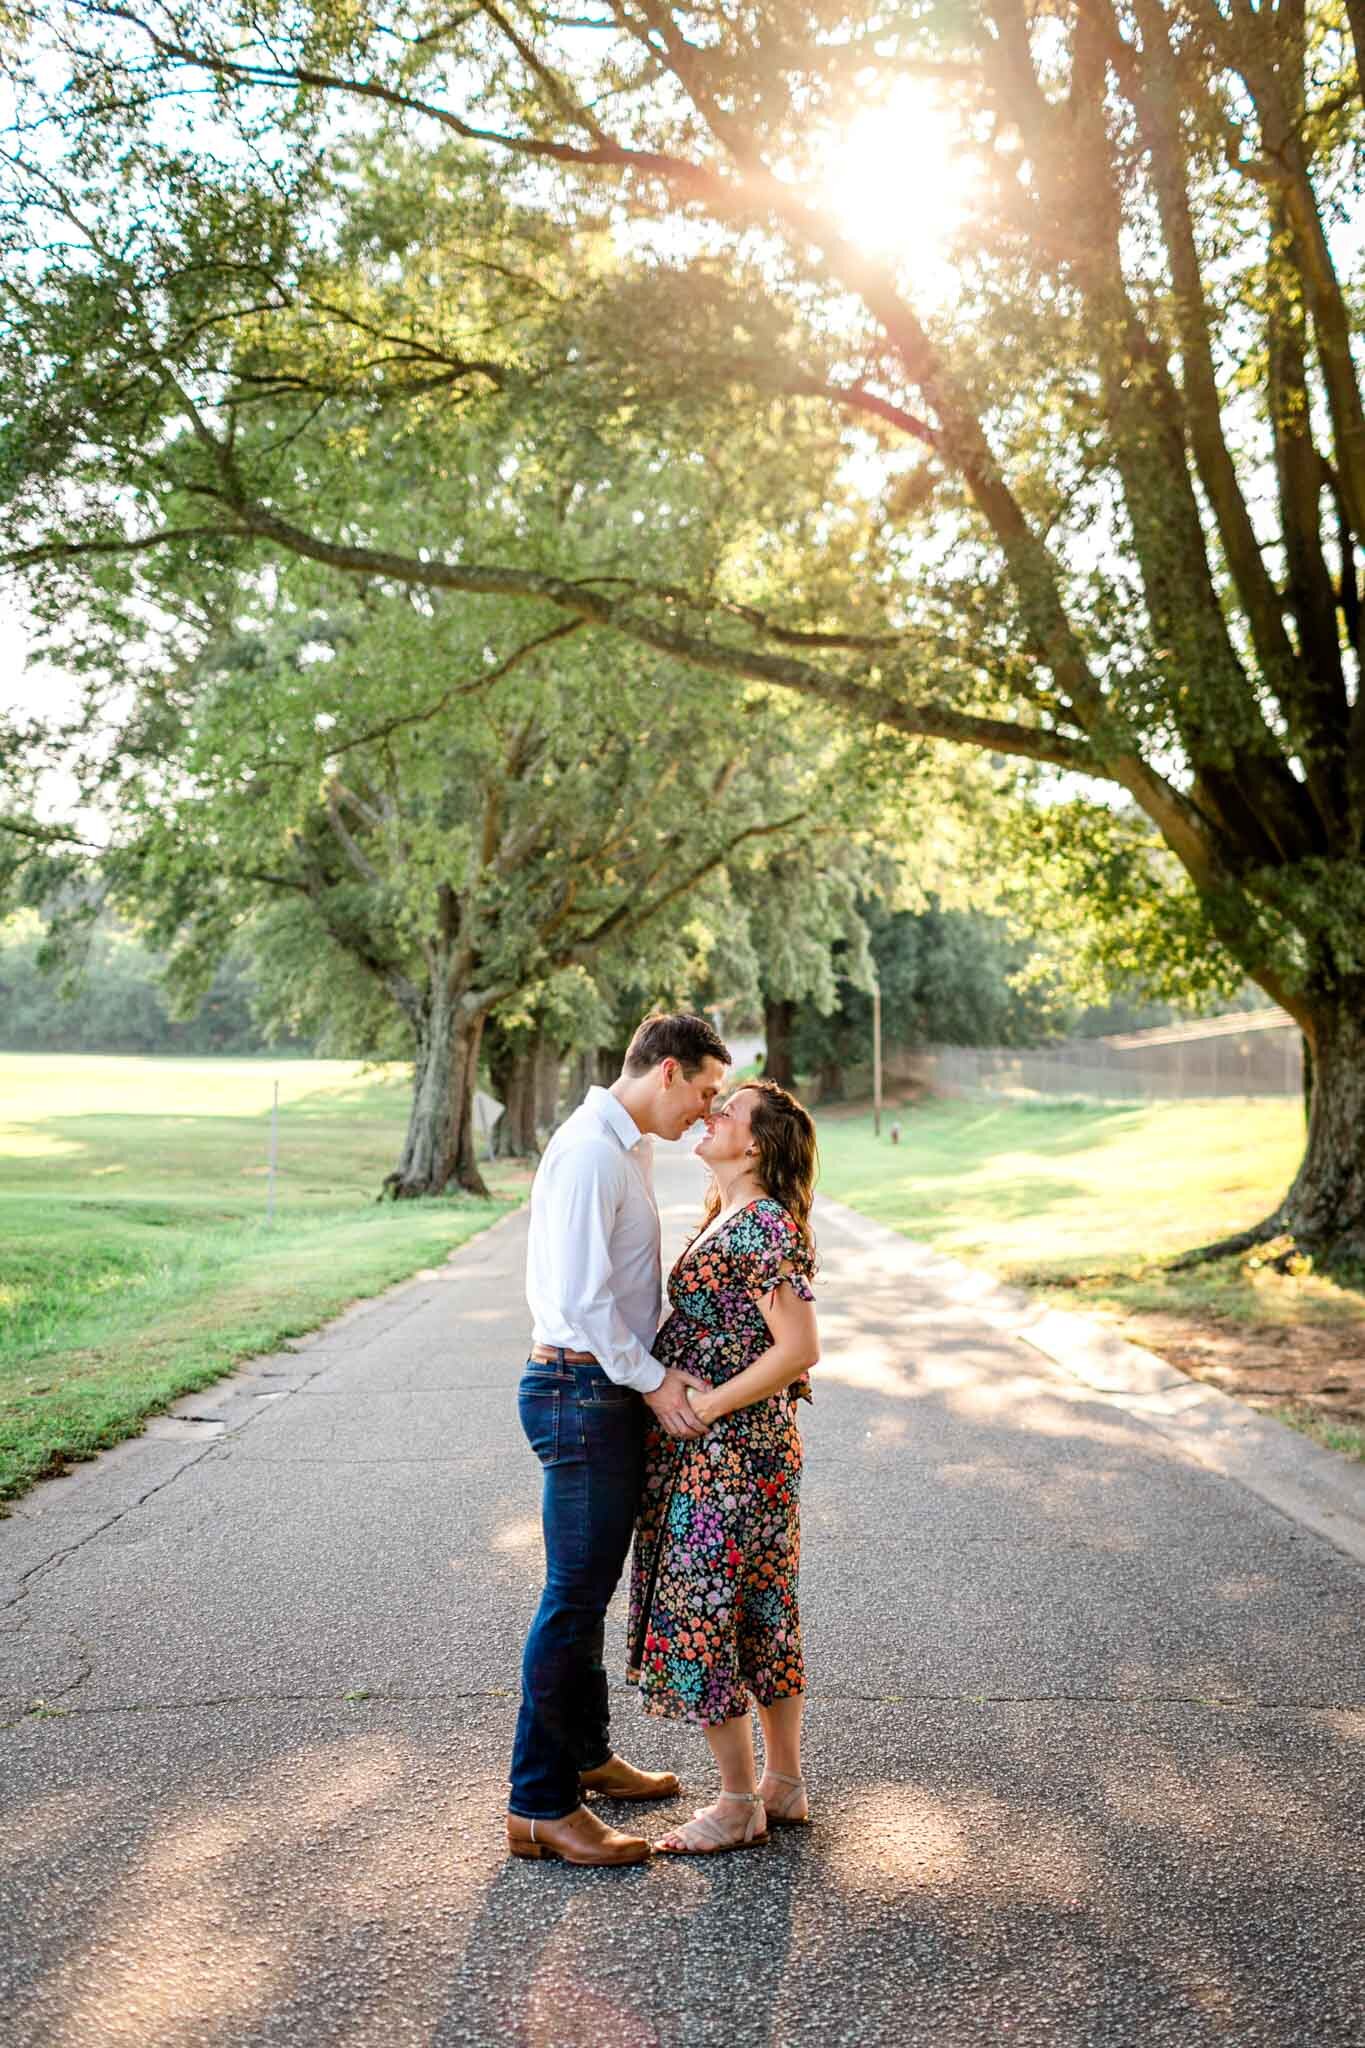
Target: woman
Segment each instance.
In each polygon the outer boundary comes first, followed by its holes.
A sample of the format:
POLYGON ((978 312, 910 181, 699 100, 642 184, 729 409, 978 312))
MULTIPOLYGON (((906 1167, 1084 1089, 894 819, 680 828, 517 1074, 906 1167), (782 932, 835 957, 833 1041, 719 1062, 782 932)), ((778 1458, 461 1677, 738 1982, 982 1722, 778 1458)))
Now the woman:
POLYGON ((672 1310, 653 1348, 659 1361, 708 1381, 708 1391, 688 1394, 706 1434, 681 1442, 652 1427, 632 1571, 629 1679, 640 1684, 646 1711, 701 1724, 719 1768, 722 1788, 714 1802, 654 1845, 657 1853, 704 1854, 766 1843, 769 1824, 804 1824, 810 1816, 799 1756, 804 1676, 797 1598, 801 1449, 794 1399, 811 1397, 807 1370, 820 1355, 810 1276, 815 1263, 809 1218, 817 1161, 814 1125, 801 1103, 774 1082, 761 1080, 741 1086, 713 1116, 698 1151, 713 1176, 702 1226, 668 1279, 672 1310), (764 1735, 765 1772, 757 1782, 749 1710, 752 1695, 764 1735))

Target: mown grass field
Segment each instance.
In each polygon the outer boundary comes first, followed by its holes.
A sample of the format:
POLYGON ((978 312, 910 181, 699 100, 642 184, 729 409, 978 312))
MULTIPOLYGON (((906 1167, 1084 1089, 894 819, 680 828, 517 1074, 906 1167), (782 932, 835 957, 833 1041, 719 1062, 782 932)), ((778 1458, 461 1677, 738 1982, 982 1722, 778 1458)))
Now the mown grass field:
MULTIPOLYGON (((1100 1314, 1188 1366, 1189 1333, 1214 1332, 1225 1352, 1240 1343, 1250 1363, 1288 1365, 1298 1351, 1321 1382, 1321 1359, 1365 1356, 1365 1290, 1310 1270, 1285 1274, 1255 1259, 1230 1259, 1180 1272, 1170 1270, 1174 1255, 1246 1227, 1271 1211, 1294 1173, 1304 1143, 1302 1109, 1292 1100, 1193 1101, 1139 1106, 940 1099, 903 1107, 885 1116, 879 1143, 868 1112, 831 1110, 819 1118, 823 1192, 891 1226, 1077 1309, 1100 1314), (901 1122, 902 1140, 893 1147, 887 1133, 893 1117, 901 1122)), ((1284 1415, 1338 1449, 1365 1456, 1365 1430, 1350 1422, 1310 1412, 1287 1394, 1284 1415)), ((1239 1392, 1231 1369, 1208 1374, 1239 1392)))
POLYGON ((238 1362, 315 1327, 345 1306, 439 1260, 519 1200, 526 1176, 508 1169, 492 1178, 495 1198, 381 1206, 374 1197, 401 1144, 407 1105, 406 1075, 331 1061, 175 1060, 0 1054, 0 1501, 11 1498, 40 1476, 134 1433, 148 1415, 212 1381, 238 1362), (279 1078, 280 1101, 275 1221, 266 1227, 271 1088, 279 1078))
POLYGON ((1229 1233, 1268 1212, 1291 1177, 1304 1140, 1301 1108, 1289 1101, 1194 1102, 1133 1106, 953 1099, 931 1101, 883 1114, 883 1137, 873 1138, 870 1115, 827 1112, 819 1121, 823 1191, 893 1226, 1016 1277, 1069 1278, 1084 1270, 1146 1269, 1153 1259, 1229 1233), (902 1125, 901 1143, 892 1146, 886 1134, 893 1119, 902 1125))

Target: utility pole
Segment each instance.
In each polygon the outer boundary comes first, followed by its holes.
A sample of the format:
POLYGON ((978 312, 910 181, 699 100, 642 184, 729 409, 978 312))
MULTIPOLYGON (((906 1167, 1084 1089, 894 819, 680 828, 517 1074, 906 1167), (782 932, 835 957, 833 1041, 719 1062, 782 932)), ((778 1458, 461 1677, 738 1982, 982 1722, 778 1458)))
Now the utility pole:
POLYGON ((880 1138, 882 1102, 882 1047, 881 1024, 881 993, 879 981, 875 981, 872 995, 873 1011, 873 1076, 874 1136, 880 1138))

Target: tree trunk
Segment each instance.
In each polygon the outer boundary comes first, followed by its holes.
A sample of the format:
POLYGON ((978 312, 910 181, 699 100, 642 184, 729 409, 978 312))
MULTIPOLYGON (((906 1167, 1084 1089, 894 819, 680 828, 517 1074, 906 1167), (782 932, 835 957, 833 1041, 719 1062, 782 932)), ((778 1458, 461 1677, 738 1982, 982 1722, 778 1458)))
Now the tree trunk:
POLYGON ((1311 1021, 1312 1091, 1306 1153, 1276 1220, 1306 1248, 1356 1258, 1365 1257, 1365 977, 1346 987, 1334 1001, 1314 1005, 1311 1021))
POLYGON ((539 1155, 536 1127, 536 1064, 539 1042, 521 1034, 510 1045, 506 1039, 500 1039, 496 1056, 490 1059, 490 1076, 495 1094, 503 1105, 503 1113, 494 1128, 492 1146, 493 1156, 501 1158, 533 1158, 539 1155))
POLYGON ((579 1050, 571 1061, 565 1108, 567 1114, 581 1105, 585 1098, 589 1088, 596 1081, 596 1052, 592 1050, 579 1050))
POLYGON ((535 1118, 537 1130, 552 1131, 557 1124, 562 1064, 559 1049, 549 1040, 543 1040, 538 1049, 535 1078, 535 1118))
POLYGON ((417 1029, 413 1093, 408 1128, 399 1165, 384 1181, 382 1194, 396 1200, 443 1195, 455 1187, 486 1198, 488 1191, 477 1166, 474 1141, 473 1102, 485 1015, 470 1016, 460 1005, 458 997, 437 984, 432 990, 417 1029))
POLYGON ((621 1073, 627 1048, 623 1045, 618 1047, 606 1047, 597 1049, 595 1079, 598 1085, 608 1088, 617 1080, 621 1073))
POLYGON ((1347 0, 1347 13, 1351 26, 1356 58, 1357 73, 1363 99, 1365 97, 1365 0, 1347 0))
POLYGON ((791 1043, 797 1005, 794 1000, 772 998, 764 994, 763 1013, 765 1040, 764 1075, 790 1090, 796 1086, 791 1043))

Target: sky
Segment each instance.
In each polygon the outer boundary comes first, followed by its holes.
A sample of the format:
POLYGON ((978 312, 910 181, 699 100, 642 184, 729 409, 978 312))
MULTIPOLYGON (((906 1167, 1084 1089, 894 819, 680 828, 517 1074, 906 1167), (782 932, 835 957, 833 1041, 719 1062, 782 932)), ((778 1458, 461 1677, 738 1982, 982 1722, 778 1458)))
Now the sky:
POLYGON ((30 663, 31 641, 21 586, 0 587, 0 704, 5 708, 31 711, 62 707, 74 701, 75 686, 71 679, 48 667, 30 663))
MULTIPOLYGON (((59 670, 30 660, 31 644, 21 587, 0 585, 0 710, 59 717, 76 708, 80 696, 77 682, 59 670)), ((42 779, 39 815, 52 821, 72 814, 76 792, 73 780, 56 770, 42 779)))

